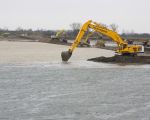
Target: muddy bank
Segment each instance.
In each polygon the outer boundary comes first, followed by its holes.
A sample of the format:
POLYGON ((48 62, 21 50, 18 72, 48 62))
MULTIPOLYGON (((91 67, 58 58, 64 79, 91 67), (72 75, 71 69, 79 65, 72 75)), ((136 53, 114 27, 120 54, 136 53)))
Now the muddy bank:
POLYGON ((147 47, 143 49, 146 51, 144 52, 150 54, 150 47, 147 47))
POLYGON ((140 64, 150 64, 150 56, 134 56, 136 57, 130 56, 123 56, 115 55, 117 56, 109 57, 95 57, 97 58, 88 59, 88 61, 100 62, 113 63, 122 63, 131 64, 129 63, 133 64, 131 63, 140 64))
POLYGON ((71 46, 73 44, 71 43, 70 43, 66 42, 68 43, 58 41, 50 40, 48 43, 54 44, 61 45, 71 46))

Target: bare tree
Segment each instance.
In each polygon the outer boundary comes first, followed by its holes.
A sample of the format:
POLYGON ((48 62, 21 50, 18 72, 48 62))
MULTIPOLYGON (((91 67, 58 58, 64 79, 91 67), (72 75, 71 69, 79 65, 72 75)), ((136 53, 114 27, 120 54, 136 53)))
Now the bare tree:
POLYGON ((71 29, 72 27, 73 32, 73 36, 76 36, 78 33, 81 27, 81 23, 74 23, 70 24, 71 29))
POLYGON ((111 29, 116 32, 118 31, 118 25, 116 24, 111 24, 110 26, 110 30, 111 29))
POLYGON ((106 24, 102 23, 99 24, 102 25, 102 26, 107 28, 108 26, 106 24))
POLYGON ((74 23, 70 24, 70 26, 72 29, 73 30, 79 30, 81 26, 81 23, 74 23))

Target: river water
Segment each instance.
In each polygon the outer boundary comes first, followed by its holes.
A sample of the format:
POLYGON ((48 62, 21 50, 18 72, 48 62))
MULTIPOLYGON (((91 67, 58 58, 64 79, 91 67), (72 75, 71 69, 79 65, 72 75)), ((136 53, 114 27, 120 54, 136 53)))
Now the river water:
POLYGON ((150 75, 149 73, 150 69, 150 65, 119 65, 99 63, 90 62, 82 61, 73 61, 68 63, 54 62, 42 62, 27 64, 0 64, 0 120, 150 120, 150 75))

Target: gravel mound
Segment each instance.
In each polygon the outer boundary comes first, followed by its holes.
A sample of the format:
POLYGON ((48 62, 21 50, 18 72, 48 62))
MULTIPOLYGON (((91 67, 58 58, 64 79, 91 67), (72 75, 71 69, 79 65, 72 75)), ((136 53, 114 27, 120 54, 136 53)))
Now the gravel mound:
POLYGON ((146 64, 150 64, 150 56, 124 56, 116 55, 112 57, 100 57, 88 59, 88 61, 100 62, 113 63, 133 63, 146 64))

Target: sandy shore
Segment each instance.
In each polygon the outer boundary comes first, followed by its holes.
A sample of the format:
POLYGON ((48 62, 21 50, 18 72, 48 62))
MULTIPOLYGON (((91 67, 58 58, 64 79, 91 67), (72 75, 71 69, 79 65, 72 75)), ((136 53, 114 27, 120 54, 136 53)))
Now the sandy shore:
MULTIPOLYGON (((57 61, 61 61, 61 57, 60 55, 62 51, 64 51, 68 50, 69 47, 67 46, 53 44, 34 42, 16 42, 4 41, 0 41, 0 63, 24 63, 43 62, 48 62, 57 61)), ((112 51, 102 49, 94 48, 77 48, 74 52, 70 60, 71 61, 82 60, 86 60, 90 58, 102 56, 109 57, 114 55, 114 52, 112 51)))

